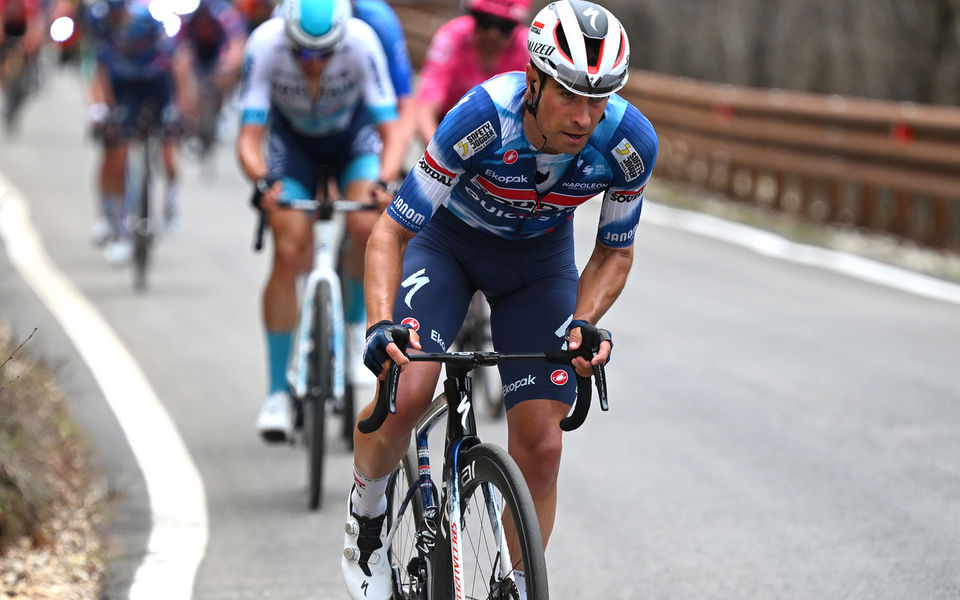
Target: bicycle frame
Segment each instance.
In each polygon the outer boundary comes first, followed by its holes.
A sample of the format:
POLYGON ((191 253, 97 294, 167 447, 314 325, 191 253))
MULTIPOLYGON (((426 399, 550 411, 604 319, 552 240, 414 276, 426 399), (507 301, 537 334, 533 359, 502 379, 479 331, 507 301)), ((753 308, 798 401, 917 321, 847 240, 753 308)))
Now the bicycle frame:
MULTIPOLYGON (((314 250, 313 267, 308 275, 303 289, 302 302, 294 337, 293 348, 287 372, 287 380, 296 397, 302 398, 306 396, 307 388, 307 363, 311 349, 311 335, 314 315, 312 299, 320 282, 326 281, 330 282, 331 298, 331 348, 334 361, 332 393, 338 402, 345 394, 347 365, 346 360, 344 321, 340 279, 336 271, 337 245, 340 235, 339 221, 334 220, 331 214, 330 218, 318 218, 314 224, 314 250)), ((290 204, 296 209, 296 203, 290 204)))
MULTIPOLYGON (((472 398, 471 378, 467 374, 472 368, 456 368, 448 366, 448 375, 444 382, 444 392, 437 396, 413 430, 418 459, 418 481, 412 482, 399 511, 405 511, 414 494, 420 492, 425 521, 432 521, 425 527, 435 537, 418 545, 418 554, 424 564, 431 564, 432 555, 436 547, 436 534, 440 528, 441 515, 448 515, 444 532, 449 541, 453 571, 453 591, 455 600, 463 600, 462 573, 458 572, 458 566, 464 564, 458 531, 462 531, 460 466, 459 459, 463 452, 482 441, 478 436, 472 398), (443 497, 439 498, 432 476, 428 437, 433 428, 446 416, 446 452, 442 468, 442 478, 445 483, 443 497), (450 410, 455 405, 459 420, 450 410)), ((494 491, 488 483, 483 490, 485 506, 499 542, 502 566, 512 564, 501 524, 502 515, 494 496, 494 491)), ((444 592, 443 583, 439 578, 429 577, 431 598, 444 592)), ((385 547, 390 547, 396 528, 388 532, 385 547)), ((465 357, 474 353, 463 353, 465 357)), ((508 575, 501 572, 501 577, 508 575)))

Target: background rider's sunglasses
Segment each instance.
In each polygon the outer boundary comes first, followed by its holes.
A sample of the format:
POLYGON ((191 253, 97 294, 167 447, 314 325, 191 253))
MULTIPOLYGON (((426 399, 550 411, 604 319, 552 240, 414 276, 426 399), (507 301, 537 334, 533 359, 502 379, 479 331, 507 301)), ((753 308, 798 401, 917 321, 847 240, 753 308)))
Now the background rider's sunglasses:
POLYGON ((508 35, 512 33, 518 24, 511 20, 486 13, 475 11, 470 11, 475 21, 477 29, 489 30, 490 29, 496 29, 504 35, 508 35))
POLYGON ((290 49, 294 56, 302 61, 319 60, 325 60, 331 57, 334 53, 334 51, 329 49, 320 50, 300 47, 291 47, 290 49))

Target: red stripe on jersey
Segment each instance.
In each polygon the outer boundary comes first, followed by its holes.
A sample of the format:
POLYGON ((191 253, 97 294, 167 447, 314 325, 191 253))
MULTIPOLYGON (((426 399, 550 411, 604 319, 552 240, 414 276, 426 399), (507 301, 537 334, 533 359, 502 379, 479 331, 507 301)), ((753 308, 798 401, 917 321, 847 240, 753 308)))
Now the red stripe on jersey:
POLYGON ((573 207, 578 206, 596 195, 596 193, 591 193, 586 195, 578 196, 550 192, 542 198, 542 202, 554 205, 564 206, 568 207, 573 206, 573 207))
POLYGON ((475 180, 488 192, 499 197, 509 200, 537 201, 537 196, 535 190, 525 189, 503 188, 493 183, 487 179, 478 175, 475 180))
POLYGON ((638 194, 645 189, 645 185, 640 188, 636 190, 630 191, 631 190, 615 191, 614 195, 628 196, 629 195, 638 194))
POLYGON ((440 165, 431 157, 429 153, 425 151, 424 154, 424 158, 428 165, 442 174, 446 176, 451 178, 455 178, 456 174, 446 169, 440 165))

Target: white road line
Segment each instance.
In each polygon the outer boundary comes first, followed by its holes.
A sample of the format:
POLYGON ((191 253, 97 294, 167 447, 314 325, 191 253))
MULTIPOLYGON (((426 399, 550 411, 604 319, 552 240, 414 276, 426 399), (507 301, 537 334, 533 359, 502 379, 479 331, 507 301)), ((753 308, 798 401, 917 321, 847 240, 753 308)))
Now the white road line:
POLYGON ((28 208, 21 195, 0 174, 0 238, 4 241, 12 264, 52 313, 89 366, 130 445, 146 481, 152 520, 146 555, 137 570, 130 591, 129 599, 188 600, 191 596, 196 572, 207 546, 208 528, 205 492, 201 478, 174 424, 134 359, 97 310, 56 267, 46 253, 41 240, 30 220, 28 208))
POLYGON ((744 247, 764 255, 804 265, 826 269, 869 282, 882 285, 924 297, 954 304, 960 304, 960 285, 850 254, 793 242, 775 234, 708 215, 674 208, 650 202, 645 202, 642 220, 658 225, 679 229, 744 247))

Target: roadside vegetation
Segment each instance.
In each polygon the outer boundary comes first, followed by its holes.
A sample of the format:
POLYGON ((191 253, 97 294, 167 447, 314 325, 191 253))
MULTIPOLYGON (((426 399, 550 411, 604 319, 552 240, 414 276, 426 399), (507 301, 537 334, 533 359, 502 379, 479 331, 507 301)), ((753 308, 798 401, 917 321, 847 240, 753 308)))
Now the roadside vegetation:
POLYGON ((0 597, 37 600, 56 599, 94 599, 100 597, 104 567, 103 554, 96 528, 103 504, 102 494, 97 489, 95 471, 90 462, 88 442, 72 419, 63 393, 56 381, 56 368, 44 363, 32 352, 31 341, 35 333, 15 334, 0 323, 0 597))

